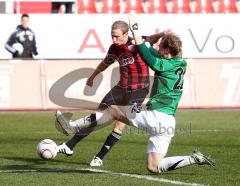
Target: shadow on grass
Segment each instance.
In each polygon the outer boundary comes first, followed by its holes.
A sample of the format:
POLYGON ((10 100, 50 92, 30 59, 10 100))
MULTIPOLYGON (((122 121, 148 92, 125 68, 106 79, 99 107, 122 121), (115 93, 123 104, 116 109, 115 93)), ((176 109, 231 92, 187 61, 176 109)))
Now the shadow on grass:
POLYGON ((37 168, 33 166, 27 165, 13 165, 11 166, 5 166, 0 169, 0 173, 36 173, 34 172, 39 173, 72 173, 89 174, 107 174, 104 172, 97 172, 90 170, 86 169, 82 169, 66 168, 37 168))
POLYGON ((67 161, 57 160, 44 160, 39 158, 35 158, 21 157, 7 157, 3 156, 5 157, 0 157, 0 159, 3 159, 15 161, 20 161, 28 163, 28 164, 37 165, 49 163, 60 163, 69 164, 84 165, 89 165, 88 163, 80 162, 67 161))
POLYGON ((28 173, 32 172, 59 173, 76 173, 93 174, 93 173, 97 174, 101 174, 102 173, 98 173, 82 168, 84 169, 75 168, 71 168, 71 166, 67 166, 70 168, 66 168, 66 165, 74 164, 76 165, 85 166, 86 168, 86 164, 88 166, 90 165, 87 163, 72 162, 57 160, 44 160, 37 158, 16 157, 15 157, 0 157, 0 159, 2 159, 21 162, 25 163, 25 165, 18 165, 13 163, 9 163, 9 165, 4 166, 0 166, 0 173, 28 173), (39 167, 39 165, 42 166, 48 165, 49 166, 54 166, 58 164, 59 163, 61 164, 58 166, 62 166, 64 168, 59 168, 39 167), (62 164, 64 163, 65 165, 62 164))

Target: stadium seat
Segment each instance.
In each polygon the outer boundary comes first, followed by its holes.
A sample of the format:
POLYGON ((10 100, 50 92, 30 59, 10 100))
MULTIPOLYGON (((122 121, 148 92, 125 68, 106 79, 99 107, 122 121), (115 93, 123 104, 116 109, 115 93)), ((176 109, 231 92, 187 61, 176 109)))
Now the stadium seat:
POLYGON ((206 0, 205 11, 203 12, 208 13, 225 13, 225 5, 224 0, 206 0))
POLYGON ((183 0, 182 8, 181 12, 184 13, 202 13, 202 5, 201 0, 183 0))
POLYGON ((142 4, 142 0, 125 0, 125 7, 123 11, 124 13, 128 13, 132 12, 137 13, 144 13, 144 12, 142 4))
POLYGON ((179 0, 166 0, 165 3, 166 9, 166 13, 178 13, 179 12, 178 1, 179 0))
POLYGON ((102 8, 101 13, 120 13, 120 0, 103 0, 102 3, 102 8))
POLYGON ((240 0, 236 0, 235 2, 235 6, 239 14, 240 12, 240 0))
MULTIPOLYGON (((225 3, 226 0, 183 0, 178 4, 179 0, 77 0, 78 13, 125 13, 133 12, 138 13, 240 13, 240 0, 228 0, 226 6, 225 3), (205 2, 203 7, 202 2, 205 2)), ((19 1, 21 2, 14 1, 14 13, 51 13, 52 5, 51 1, 47 2, 43 2, 39 1, 33 2, 34 1, 29 2, 19 1)), ((4 11, 3 3, 0 2, 0 13, 4 11)), ((59 9, 58 13, 64 13, 64 7, 59 9)))
POLYGON ((240 0, 229 0, 228 7, 227 8, 227 12, 230 13, 240 13, 240 0))
POLYGON ((145 2, 147 9, 147 13, 165 13, 167 12, 165 4, 165 0, 149 0, 145 2))
POLYGON ((51 13, 51 1, 47 2, 41 2, 35 1, 37 2, 14 2, 14 12, 17 13, 18 13, 18 12, 22 14, 23 13, 51 13), (18 10, 17 9, 19 5, 19 10, 18 10), (17 4, 18 3, 20 4, 17 4))
POLYGON ((95 0, 78 0, 78 13, 97 13, 96 7, 95 4, 95 0))

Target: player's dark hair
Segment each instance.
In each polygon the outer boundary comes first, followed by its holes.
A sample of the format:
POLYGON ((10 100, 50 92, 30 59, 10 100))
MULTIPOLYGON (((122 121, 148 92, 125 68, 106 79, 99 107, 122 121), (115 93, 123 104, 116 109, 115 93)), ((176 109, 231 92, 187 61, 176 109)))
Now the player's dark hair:
POLYGON ((120 21, 116 21, 112 24, 112 28, 111 29, 113 30, 120 29, 123 33, 124 34, 128 32, 129 31, 129 27, 127 23, 124 21, 118 20, 120 21))
POLYGON ((22 14, 21 19, 23 19, 25 17, 29 18, 29 15, 27 14, 22 14))
POLYGON ((182 43, 179 36, 178 36, 174 34, 168 34, 166 35, 165 35, 161 38, 160 47, 164 49, 168 49, 172 57, 181 57, 182 55, 182 43))

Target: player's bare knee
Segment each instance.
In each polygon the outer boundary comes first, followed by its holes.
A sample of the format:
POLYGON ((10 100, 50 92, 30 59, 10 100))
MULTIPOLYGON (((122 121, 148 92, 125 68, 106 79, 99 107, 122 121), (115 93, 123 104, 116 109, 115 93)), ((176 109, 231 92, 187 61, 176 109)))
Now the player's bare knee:
POLYGON ((121 134, 123 131, 125 127, 125 124, 121 122, 117 122, 113 130, 113 131, 121 134))

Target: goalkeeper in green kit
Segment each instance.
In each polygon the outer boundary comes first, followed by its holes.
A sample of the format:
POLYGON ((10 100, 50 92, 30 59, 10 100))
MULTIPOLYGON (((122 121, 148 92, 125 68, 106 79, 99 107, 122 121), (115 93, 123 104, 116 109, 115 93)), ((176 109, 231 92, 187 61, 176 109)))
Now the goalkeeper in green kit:
POLYGON ((87 121, 85 118, 90 116, 82 117, 75 121, 69 121, 58 111, 56 115, 56 118, 63 130, 69 134, 73 134, 87 128, 102 126, 109 124, 114 120, 118 120, 140 129, 147 131, 149 135, 147 150, 147 169, 151 172, 164 172, 195 164, 201 165, 205 164, 213 166, 215 165, 215 161, 211 158, 202 154, 199 150, 194 150, 190 156, 181 156, 165 157, 167 153, 169 145, 174 134, 175 128, 175 113, 182 94, 184 79, 184 75, 186 71, 187 63, 182 57, 182 43, 179 37, 173 33, 167 33, 161 37, 161 39, 158 51, 151 47, 147 47, 139 33, 138 28, 138 23, 131 17, 129 17, 129 25, 134 37, 136 44, 141 56, 150 68, 155 71, 154 81, 151 93, 150 99, 147 104, 142 109, 136 108, 135 104, 128 106, 110 106, 103 112, 95 112, 95 121, 87 121))

